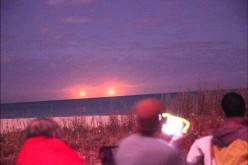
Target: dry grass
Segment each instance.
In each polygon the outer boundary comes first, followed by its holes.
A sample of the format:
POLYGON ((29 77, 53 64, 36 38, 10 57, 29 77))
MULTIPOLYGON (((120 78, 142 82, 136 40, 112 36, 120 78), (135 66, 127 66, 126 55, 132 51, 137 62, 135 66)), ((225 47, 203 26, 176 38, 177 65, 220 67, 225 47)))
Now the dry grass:
MULTIPOLYGON (((128 115, 119 117, 116 115, 111 115, 108 123, 98 119, 97 127, 92 127, 85 124, 84 118, 75 118, 75 120, 68 125, 65 120, 62 127, 64 135, 64 139, 71 147, 77 151, 88 164, 100 164, 100 161, 98 157, 98 152, 101 146, 112 146, 117 144, 120 139, 135 132, 136 128, 136 124, 134 115, 128 115)), ((218 92, 210 91, 200 88, 197 96, 188 92, 179 93, 175 98, 166 97, 166 105, 172 110, 174 110, 173 113, 186 118, 191 121, 191 126, 188 137, 185 140, 182 147, 182 151, 186 154, 194 140, 200 137, 211 134, 212 130, 223 124, 224 118, 223 114, 221 112, 220 102, 224 93, 229 92, 226 90, 222 90, 218 92)), ((0 135, 1 155, 0 164, 5 165, 10 165, 14 164, 17 155, 23 144, 24 140, 22 136, 22 130, 14 130, 13 127, 11 132, 6 132, 0 135)), ((248 101, 248 93, 247 89, 243 89, 236 91, 239 93, 248 101)))

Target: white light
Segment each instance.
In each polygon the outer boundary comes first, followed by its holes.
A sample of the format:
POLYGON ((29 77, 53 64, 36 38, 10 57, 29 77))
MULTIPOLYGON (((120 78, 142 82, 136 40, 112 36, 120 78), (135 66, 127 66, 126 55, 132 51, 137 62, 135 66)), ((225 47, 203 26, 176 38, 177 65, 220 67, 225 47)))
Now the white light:
POLYGON ((87 94, 84 92, 85 91, 81 92, 81 96, 85 96, 87 94))
POLYGON ((182 136, 180 135, 182 135, 183 123, 182 121, 176 118, 172 117, 168 117, 167 120, 166 124, 163 124, 162 128, 162 132, 168 135, 182 136))
POLYGON ((112 90, 109 90, 109 94, 112 95, 114 95, 114 90, 110 89, 112 90))

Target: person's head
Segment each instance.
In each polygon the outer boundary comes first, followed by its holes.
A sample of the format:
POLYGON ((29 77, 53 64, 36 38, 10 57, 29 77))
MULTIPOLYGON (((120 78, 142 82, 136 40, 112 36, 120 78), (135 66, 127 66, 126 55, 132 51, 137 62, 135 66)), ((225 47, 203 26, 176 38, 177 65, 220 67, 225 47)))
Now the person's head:
POLYGON ((51 138, 55 137, 56 138, 61 138, 62 134, 62 131, 60 127, 56 122, 51 119, 45 118, 41 118, 39 119, 35 119, 29 124, 25 130, 25 138, 27 139, 29 138, 43 136, 51 138))
POLYGON ((158 116, 164 109, 165 108, 163 102, 157 99, 149 98, 150 99, 146 99, 142 100, 135 104, 134 109, 135 112, 137 116, 137 119, 138 131, 144 135, 149 136, 151 136, 155 134, 160 128, 160 122, 158 116))
POLYGON ((232 92, 225 94, 222 100, 221 105, 226 117, 243 117, 245 113, 246 109, 246 105, 244 100, 242 96, 237 93, 232 92))

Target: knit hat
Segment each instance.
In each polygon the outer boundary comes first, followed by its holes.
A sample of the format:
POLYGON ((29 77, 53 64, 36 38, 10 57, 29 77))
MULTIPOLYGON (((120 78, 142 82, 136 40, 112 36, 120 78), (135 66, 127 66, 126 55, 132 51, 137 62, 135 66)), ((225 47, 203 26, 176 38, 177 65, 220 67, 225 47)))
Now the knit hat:
POLYGON ((138 131, 144 134, 149 135, 153 134, 154 132, 158 130, 159 126, 159 120, 158 116, 162 111, 165 108, 163 102, 157 99, 149 98, 150 99, 146 99, 142 100, 135 105, 134 108, 135 112, 137 116, 138 131))

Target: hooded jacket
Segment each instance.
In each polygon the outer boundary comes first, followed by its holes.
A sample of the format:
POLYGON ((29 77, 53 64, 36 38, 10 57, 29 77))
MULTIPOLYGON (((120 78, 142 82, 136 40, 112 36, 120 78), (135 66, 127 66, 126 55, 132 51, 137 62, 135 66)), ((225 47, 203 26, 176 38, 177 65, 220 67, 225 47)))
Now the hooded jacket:
POLYGON ((240 139, 245 141, 248 142, 248 120, 242 117, 234 117, 230 118, 227 118, 224 125, 221 127, 215 130, 213 134, 213 142, 212 140, 213 145, 216 145, 221 148, 227 146, 237 139, 240 139))
POLYGON ((248 128, 247 121, 245 118, 237 117, 233 117, 231 118, 227 118, 226 122, 225 122, 224 126, 216 130, 213 135, 212 145, 211 149, 216 165, 221 165, 223 164, 228 165, 232 165, 236 164, 241 165, 247 165, 248 161, 248 128))
MULTIPOLYGON (((192 145, 189 151, 187 156, 187 160, 188 164, 193 165, 197 164, 202 161, 203 161, 205 165, 215 165, 216 163, 213 156, 212 150, 212 146, 215 145, 219 147, 220 149, 228 146, 233 142, 238 139, 248 142, 248 121, 246 118, 242 117, 233 117, 231 118, 226 118, 225 122, 223 126, 215 130, 212 136, 207 136, 197 139, 192 145)), ((248 149, 247 152, 248 154, 248 149)))

